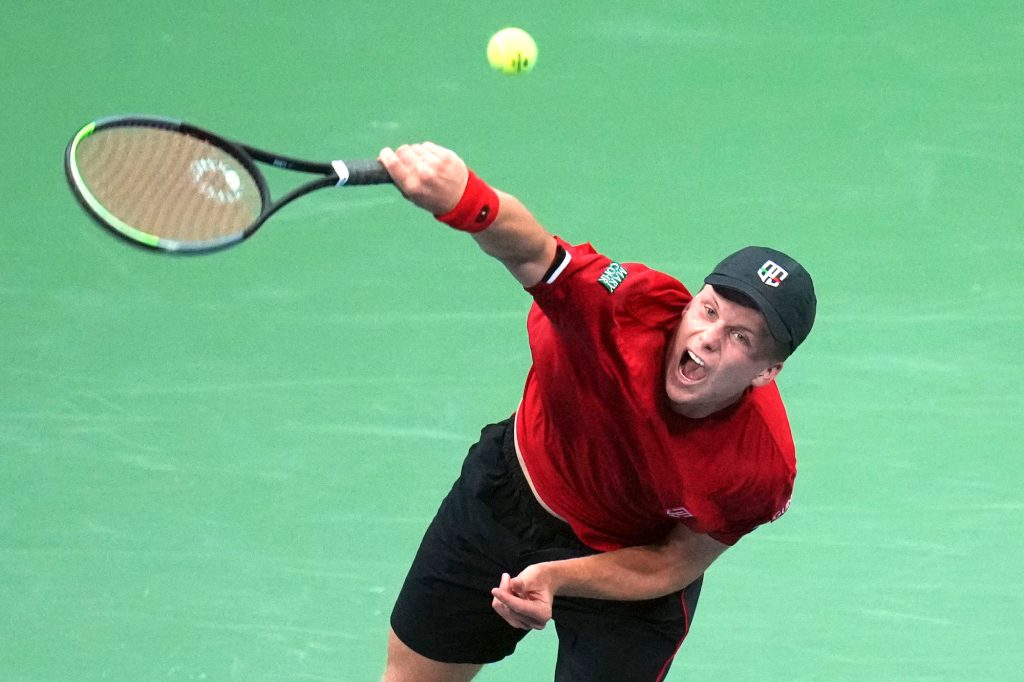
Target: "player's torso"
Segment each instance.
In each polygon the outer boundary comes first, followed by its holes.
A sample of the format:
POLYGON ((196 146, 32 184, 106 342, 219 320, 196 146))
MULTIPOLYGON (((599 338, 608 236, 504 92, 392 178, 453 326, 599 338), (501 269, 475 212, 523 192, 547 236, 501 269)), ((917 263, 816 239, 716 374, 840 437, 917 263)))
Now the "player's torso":
POLYGON ((517 421, 517 436, 524 464, 541 501, 572 525, 581 539, 599 550, 658 541, 680 520, 701 533, 728 526, 729 505, 743 498, 742 488, 757 488, 759 479, 776 477, 779 460, 773 437, 764 423, 762 404, 781 404, 775 384, 748 392, 737 404, 705 419, 688 419, 672 411, 665 390, 666 351, 689 296, 685 289, 655 272, 634 267, 633 291, 623 286, 621 298, 586 286, 603 264, 591 272, 575 273, 584 283, 573 282, 572 296, 553 300, 540 295, 527 320, 533 359, 517 421))

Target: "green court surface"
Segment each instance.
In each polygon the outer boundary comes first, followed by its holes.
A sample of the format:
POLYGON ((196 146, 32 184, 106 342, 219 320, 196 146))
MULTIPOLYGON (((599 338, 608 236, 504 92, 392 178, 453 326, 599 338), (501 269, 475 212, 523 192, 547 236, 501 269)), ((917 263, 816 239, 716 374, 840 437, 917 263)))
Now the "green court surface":
MULTIPOLYGON (((618 261, 646 261, 695 287, 721 255, 749 243, 771 244, 797 255, 815 275, 820 305, 816 329, 779 378, 795 431, 800 469, 792 510, 727 552, 708 574, 692 632, 678 655, 669 680, 1012 680, 1024 670, 1021 624, 1024 545, 1024 3, 995 1, 741 2, 237 2, 7 2, 0 23, 3 143, 0 321, 0 681, 17 682, 116 680, 375 680, 383 668, 388 613, 418 540, 481 426, 514 410, 529 361, 523 325, 530 298, 468 239, 428 219, 387 186, 322 192, 286 208, 247 244, 210 257, 165 258, 130 248, 95 228, 67 192, 60 160, 70 134, 92 118, 121 112, 175 116, 275 151, 316 158, 374 156, 381 146, 430 139, 454 148, 489 182, 520 197, 550 229, 573 241, 589 241, 618 261), (483 56, 488 36, 506 24, 526 27, 541 46, 536 71, 518 79, 493 73, 483 56)), ((516 656, 481 673, 484 681, 550 680, 556 642, 552 629, 529 636, 516 656)), ((293 180, 283 173, 272 178, 278 192, 293 180)))

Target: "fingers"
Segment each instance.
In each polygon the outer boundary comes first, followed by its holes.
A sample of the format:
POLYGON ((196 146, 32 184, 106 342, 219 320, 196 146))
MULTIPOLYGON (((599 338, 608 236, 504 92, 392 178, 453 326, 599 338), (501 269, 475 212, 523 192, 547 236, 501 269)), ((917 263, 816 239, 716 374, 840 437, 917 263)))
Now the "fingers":
POLYGON ((377 158, 388 171, 399 190, 413 203, 436 214, 444 213, 452 209, 458 202, 466 185, 468 174, 465 164, 455 153, 431 142, 403 145, 395 149, 383 148, 377 158))
POLYGON ((509 590, 514 596, 525 598, 527 592, 527 588, 524 582, 518 578, 510 578, 508 585, 509 590))
POLYGON ((544 628, 546 621, 535 618, 530 618, 525 616, 496 595, 492 600, 492 608, 508 623, 513 627, 526 630, 529 629, 535 629, 539 630, 544 628))
POLYGON ((395 150, 389 147, 383 148, 377 158, 393 175, 394 180, 409 179, 415 176, 425 177, 439 173, 445 164, 449 163, 456 157, 453 153, 433 143, 423 143, 402 145, 395 150))
POLYGON ((522 629, 533 629, 540 630, 544 628, 551 617, 551 610, 550 603, 542 599, 532 598, 518 589, 514 589, 516 582, 511 579, 508 573, 502 574, 498 587, 492 589, 492 608, 507 622, 514 627, 522 629))
POLYGON ((395 184, 400 188, 407 175, 398 158, 394 150, 389 147, 384 147, 378 155, 378 161, 385 167, 395 184))
POLYGON ((395 152, 396 156, 406 168, 415 174, 424 178, 439 171, 441 164, 441 157, 435 150, 423 144, 401 145, 395 152))
POLYGON ((418 162, 418 155, 412 145, 402 145, 397 150, 387 147, 381 150, 378 159, 385 167, 397 185, 402 186, 408 184, 415 179, 416 173, 423 173, 425 169, 423 165, 418 162))
POLYGON ((508 573, 503 573, 500 580, 498 587, 492 589, 492 608, 507 622, 514 627, 521 629, 530 629, 528 625, 513 611, 509 604, 504 601, 510 579, 508 573))
POLYGON ((526 630, 531 629, 542 629, 536 627, 532 624, 521 618, 505 604, 501 602, 497 597, 492 600, 492 607, 507 623, 513 627, 526 630))

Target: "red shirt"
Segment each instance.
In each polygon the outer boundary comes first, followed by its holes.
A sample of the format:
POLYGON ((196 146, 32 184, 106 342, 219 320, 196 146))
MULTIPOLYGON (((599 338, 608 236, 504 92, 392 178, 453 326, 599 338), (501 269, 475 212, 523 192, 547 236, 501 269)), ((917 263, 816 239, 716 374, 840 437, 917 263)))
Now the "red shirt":
POLYGON ((775 383, 748 390, 736 404, 703 419, 691 419, 672 412, 664 387, 664 366, 668 345, 691 296, 681 282, 640 264, 615 264, 588 245, 572 246, 559 241, 572 258, 555 280, 527 289, 535 299, 527 323, 533 360, 515 422, 519 452, 540 499, 571 526, 583 543, 601 552, 660 541, 680 520, 691 529, 730 545, 759 525, 779 517, 788 506, 796 470, 795 451, 785 410, 775 383))

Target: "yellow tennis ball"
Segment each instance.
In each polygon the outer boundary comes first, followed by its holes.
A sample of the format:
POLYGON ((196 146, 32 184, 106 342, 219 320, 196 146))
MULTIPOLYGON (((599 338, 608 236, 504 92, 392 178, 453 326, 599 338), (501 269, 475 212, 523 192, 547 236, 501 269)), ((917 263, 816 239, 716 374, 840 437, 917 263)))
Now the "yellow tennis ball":
POLYGON ((528 72, 533 69, 537 59, 538 50, 534 39, 525 31, 519 28, 505 28, 494 34, 490 39, 487 46, 487 57, 490 64, 493 68, 507 75, 514 75, 528 72))

